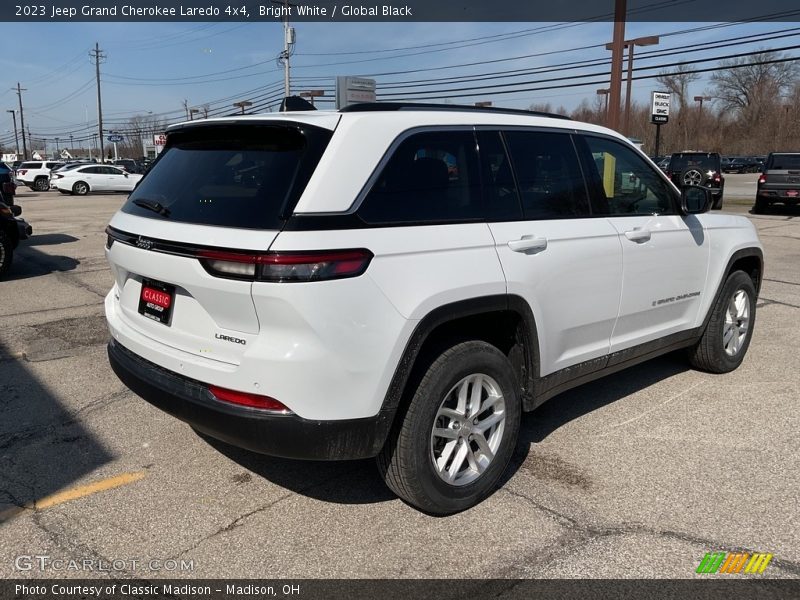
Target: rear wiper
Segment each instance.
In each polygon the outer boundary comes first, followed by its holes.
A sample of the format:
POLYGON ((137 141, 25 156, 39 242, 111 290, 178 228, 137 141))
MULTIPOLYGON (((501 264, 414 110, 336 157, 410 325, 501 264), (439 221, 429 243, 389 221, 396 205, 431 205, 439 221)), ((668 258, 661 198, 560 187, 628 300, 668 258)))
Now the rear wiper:
POLYGON ((145 208, 163 216, 168 217, 170 213, 170 210, 158 202, 154 201, 144 200, 134 200, 133 203, 138 206, 145 208))

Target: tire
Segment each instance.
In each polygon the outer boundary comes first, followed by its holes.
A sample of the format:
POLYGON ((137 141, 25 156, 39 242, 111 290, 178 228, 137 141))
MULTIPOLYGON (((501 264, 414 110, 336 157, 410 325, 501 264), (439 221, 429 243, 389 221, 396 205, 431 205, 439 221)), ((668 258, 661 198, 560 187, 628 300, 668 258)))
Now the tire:
POLYGON ((0 277, 4 276, 9 270, 13 260, 14 244, 12 239, 6 231, 0 230, 0 277))
POLYGON ((520 425, 521 407, 516 380, 510 363, 506 356, 492 345, 478 340, 456 344, 438 356, 428 368, 415 390, 403 419, 395 428, 378 458, 378 466, 388 487, 408 503, 429 514, 447 515, 472 507, 491 493, 505 470, 515 447, 520 425), (477 384, 481 384, 480 399, 476 408, 473 399, 477 384), (463 400, 459 401, 458 391, 463 392, 463 400))
POLYGON ((695 368, 713 373, 727 373, 739 367, 748 349, 756 319, 756 293, 752 279, 742 271, 734 271, 728 277, 723 286, 722 292, 714 304, 708 324, 700 340, 689 352, 690 362, 695 368))
POLYGON ((82 181, 78 181, 73 185, 72 190, 73 194, 82 196, 87 194, 89 191, 89 185, 82 181))
POLYGON ((704 177, 703 173, 697 169, 693 168, 683 172, 680 176, 680 181, 682 185, 700 185, 703 183, 704 177))
POLYGON ((723 198, 721 194, 720 193, 719 197, 712 201, 712 210, 721 210, 723 206, 723 198))
POLYGON ((754 205, 753 209, 753 213, 757 214, 761 214, 766 213, 769 207, 769 203, 763 199, 757 198, 754 205))
POLYGON ((34 184, 33 189, 40 192, 49 190, 49 182, 48 178, 44 177, 39 177, 34 180, 34 184))

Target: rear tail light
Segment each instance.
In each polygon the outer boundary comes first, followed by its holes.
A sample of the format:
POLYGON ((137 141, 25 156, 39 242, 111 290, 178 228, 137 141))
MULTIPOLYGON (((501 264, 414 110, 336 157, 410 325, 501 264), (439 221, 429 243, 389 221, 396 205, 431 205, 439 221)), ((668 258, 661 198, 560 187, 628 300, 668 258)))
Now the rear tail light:
POLYGON ((17 175, 23 176, 24 175, 27 173, 27 169, 21 169, 17 171, 17 175))
POLYGON ((672 171, 668 170, 666 172, 666 176, 669 178, 671 178, 673 174, 672 171))
POLYGON ((289 414, 292 412, 283 404, 277 400, 268 396, 264 396, 250 393, 231 390, 212 385, 210 385, 209 390, 215 398, 223 402, 285 414, 289 414))
POLYGON ((758 185, 766 183, 767 179, 766 174, 764 174, 762 173, 758 180, 758 185))
POLYGON ((51 174, 51 178, 59 179, 64 177, 64 175, 60 174, 51 174))
POLYGON ((721 175, 720 173, 715 171, 713 174, 713 181, 719 183, 721 180, 721 175))
POLYGON ((198 253, 201 263, 210 274, 221 277, 272 282, 310 282, 355 277, 365 272, 373 256, 369 250, 363 249, 302 252, 271 252, 260 254, 202 250, 198 253))

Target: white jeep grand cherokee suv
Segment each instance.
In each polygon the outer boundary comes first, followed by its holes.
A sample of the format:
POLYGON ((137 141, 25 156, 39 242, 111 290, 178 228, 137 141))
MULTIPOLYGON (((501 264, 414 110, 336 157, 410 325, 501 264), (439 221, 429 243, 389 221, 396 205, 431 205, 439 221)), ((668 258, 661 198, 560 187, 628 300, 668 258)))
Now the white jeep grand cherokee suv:
POLYGON ((721 374, 739 367, 750 343, 763 268, 761 243, 747 218, 706 212, 711 199, 704 187, 679 190, 645 156, 612 130, 552 116, 517 111, 368 103, 336 112, 294 112, 203 120, 170 127, 165 150, 108 226, 107 255, 116 282, 104 302, 110 330, 109 358, 116 373, 136 394, 209 436, 264 454, 307 459, 352 459, 376 456, 386 482, 400 497, 428 513, 445 514, 468 508, 493 491, 515 447, 521 415, 569 388, 667 352, 685 348, 694 367, 721 374))

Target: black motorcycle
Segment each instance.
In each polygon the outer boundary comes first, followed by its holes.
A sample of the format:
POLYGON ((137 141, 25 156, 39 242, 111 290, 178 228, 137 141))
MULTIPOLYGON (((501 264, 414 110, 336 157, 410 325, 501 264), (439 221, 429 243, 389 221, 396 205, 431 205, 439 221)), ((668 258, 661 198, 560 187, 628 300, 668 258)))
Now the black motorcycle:
POLYGON ((29 238, 32 234, 32 228, 26 221, 19 216, 23 209, 17 205, 9 206, 3 202, 0 202, 0 278, 2 278, 10 268, 12 261, 14 252, 20 241, 29 238))

